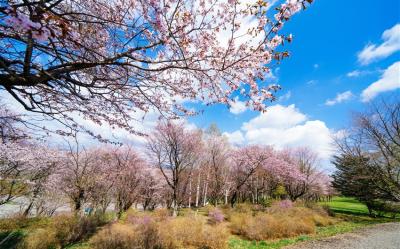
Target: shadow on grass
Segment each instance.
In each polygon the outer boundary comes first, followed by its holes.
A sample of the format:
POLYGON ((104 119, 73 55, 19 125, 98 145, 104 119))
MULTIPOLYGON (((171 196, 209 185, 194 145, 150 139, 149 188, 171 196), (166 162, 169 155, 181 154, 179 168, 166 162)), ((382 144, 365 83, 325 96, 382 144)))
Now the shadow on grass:
POLYGON ((20 242, 21 242, 24 236, 23 232, 19 230, 15 231, 8 232, 10 231, 4 232, 0 232, 0 248, 9 249, 15 249, 19 243, 20 242))
POLYGON ((353 209, 339 208, 335 208, 331 207, 331 210, 335 212, 336 213, 351 215, 362 216, 368 216, 369 218, 369 214, 361 211, 356 211, 353 209))

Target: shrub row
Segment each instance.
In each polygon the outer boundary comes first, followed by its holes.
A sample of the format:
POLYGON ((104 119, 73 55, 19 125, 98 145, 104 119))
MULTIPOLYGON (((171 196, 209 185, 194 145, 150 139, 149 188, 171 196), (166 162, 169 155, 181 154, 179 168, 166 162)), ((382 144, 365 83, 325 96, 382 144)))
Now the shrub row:
POLYGON ((139 248, 144 249, 227 249, 228 232, 223 225, 218 225, 214 226, 208 225, 203 217, 197 217, 193 216, 185 217, 170 218, 162 222, 158 222, 153 218, 149 216, 145 216, 146 218, 142 219, 139 217, 131 223, 126 221, 125 224, 116 223, 105 227, 91 238, 90 244, 93 249, 107 249, 111 248, 120 249, 135 249, 139 248))
POLYGON ((40 228, 30 232, 19 246, 20 249, 40 249, 63 248, 68 245, 87 239, 94 234, 99 226, 106 224, 106 220, 101 216, 95 216, 85 217, 64 215, 60 215, 53 218, 52 222, 45 228, 40 228))
POLYGON ((328 216, 324 210, 314 210, 302 207, 292 207, 294 208, 280 209, 271 209, 266 212, 253 214, 248 212, 238 212, 230 215, 230 228, 233 233, 244 237, 251 240, 261 240, 291 237, 303 234, 310 234, 315 232, 317 226, 326 226, 334 223, 333 219, 328 216))

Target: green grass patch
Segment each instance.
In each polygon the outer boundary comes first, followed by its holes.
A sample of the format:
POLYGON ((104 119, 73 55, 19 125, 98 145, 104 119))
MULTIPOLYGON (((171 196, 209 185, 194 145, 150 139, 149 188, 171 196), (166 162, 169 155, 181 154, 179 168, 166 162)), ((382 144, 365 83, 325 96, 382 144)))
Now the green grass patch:
POLYGON ((14 248, 20 243, 24 236, 25 235, 23 231, 17 230, 15 231, 6 231, 0 232, 0 244, 1 242, 0 248, 14 248))
POLYGON ((303 235, 293 238, 284 239, 273 241, 251 241, 245 240, 238 238, 231 238, 229 241, 229 248, 232 249, 272 249, 281 248, 285 246, 299 242, 305 241, 310 239, 310 235, 303 235))
POLYGON ((356 215, 369 215, 368 209, 366 205, 351 197, 335 197, 329 202, 320 202, 320 205, 326 205, 330 207, 333 212, 337 213, 356 215))

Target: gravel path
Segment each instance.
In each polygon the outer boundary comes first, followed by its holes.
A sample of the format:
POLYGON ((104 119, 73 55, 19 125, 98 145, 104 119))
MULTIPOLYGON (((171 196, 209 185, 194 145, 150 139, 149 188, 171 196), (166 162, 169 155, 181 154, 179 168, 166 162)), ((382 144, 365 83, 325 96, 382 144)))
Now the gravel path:
POLYGON ((310 241, 298 244, 291 246, 285 247, 285 249, 400 249, 400 223, 385 223, 364 228, 351 233, 347 233, 319 240, 314 241, 310 241))

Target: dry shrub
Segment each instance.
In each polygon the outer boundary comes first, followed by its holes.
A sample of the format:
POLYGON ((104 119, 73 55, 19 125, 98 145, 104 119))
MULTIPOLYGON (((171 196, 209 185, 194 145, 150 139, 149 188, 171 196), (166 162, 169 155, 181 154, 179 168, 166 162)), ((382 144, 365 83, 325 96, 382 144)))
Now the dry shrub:
POLYGON ((298 217, 302 219, 308 219, 312 221, 316 226, 325 226, 329 225, 334 224, 335 221, 330 217, 329 216, 323 208, 318 206, 313 209, 301 207, 294 208, 288 211, 287 215, 290 217, 298 217))
POLYGON ((204 237, 202 245, 197 248, 201 249, 223 249, 228 248, 227 241, 229 236, 229 232, 227 231, 226 227, 220 224, 219 225, 213 226, 207 226, 206 224, 203 234, 204 237))
POLYGON ((332 209, 330 206, 325 204, 325 205, 322 206, 322 207, 327 214, 332 217, 335 217, 336 215, 336 214, 332 209))
POLYGON ((253 206, 251 204, 245 203, 240 203, 235 206, 234 210, 239 213, 252 213, 253 209, 253 206))
POLYGON ((242 213, 230 212, 229 216, 230 218, 230 228, 232 233, 238 235, 245 235, 249 225, 248 223, 252 221, 253 220, 253 216, 250 214, 242 213))
POLYGON ((85 217, 75 216, 62 215, 54 217, 52 226, 51 226, 55 233, 56 238, 63 247, 70 244, 76 242, 86 239, 92 235, 96 230, 100 226, 104 224, 104 221, 100 217, 96 216, 85 217))
POLYGON ((68 245, 88 238, 95 232, 98 226, 104 224, 100 217, 95 216, 89 217, 84 217, 65 215, 61 215, 53 218, 52 222, 45 228, 32 229, 24 239, 19 247, 29 249, 48 249, 63 248, 68 245))
POLYGON ((37 229, 26 236, 23 241, 18 247, 20 249, 55 249, 60 248, 60 246, 56 238, 55 233, 56 232, 49 230, 51 229, 37 229))
POLYGON ((117 223, 102 229, 90 239, 90 244, 93 249, 104 249, 108 248, 119 249, 138 249, 136 248, 148 249, 226 249, 229 235, 228 231, 224 226, 220 225, 211 226, 206 224, 206 217, 177 217, 158 222, 152 221, 146 223, 126 224, 117 223))
POLYGON ((160 248, 160 235, 159 231, 158 224, 153 221, 148 222, 140 224, 135 227, 137 235, 137 241, 140 246, 139 248, 148 249, 160 248))
POLYGON ((160 224, 160 237, 162 242, 163 248, 170 249, 175 249, 189 247, 195 248, 195 244, 201 239, 202 229, 204 225, 203 222, 198 219, 194 218, 182 217, 177 217, 177 218, 170 220, 160 224))
POLYGON ((238 217, 232 218, 231 227, 233 233, 240 235, 252 240, 262 240, 280 238, 290 237, 295 236, 301 234, 307 234, 315 232, 315 226, 311 220, 305 220, 299 217, 275 216, 277 215, 265 214, 261 213, 254 216, 244 215, 242 214, 238 217))
POLYGON ((231 208, 225 208, 223 209, 222 209, 225 219, 225 220, 229 222, 230 220, 231 222, 231 218, 236 215, 236 211, 235 213, 234 210, 231 208))
POLYGON ((159 222, 167 220, 171 218, 171 214, 170 210, 166 209, 158 209, 154 211, 145 211, 145 212, 132 209, 129 209, 125 214, 123 220, 122 218, 123 223, 132 224, 142 223, 148 221, 155 221, 159 222))
POLYGON ((106 227, 101 230, 91 238, 89 243, 93 249, 128 249, 141 248, 138 245, 137 235, 134 228, 130 225, 116 223, 110 226, 106 227))
POLYGON ((267 213, 259 213, 254 216, 250 214, 238 213, 231 215, 231 221, 230 228, 232 233, 243 236, 243 237, 254 240, 260 240, 282 238, 293 237, 302 234, 308 234, 315 233, 316 226, 324 226, 332 224, 333 221, 327 214, 318 212, 307 208, 299 208, 279 209, 272 209, 267 213))
POLYGON ((212 209, 208 212, 208 220, 210 224, 217 224, 223 222, 225 217, 223 213, 220 209, 216 208, 212 209))
POLYGON ((48 227, 50 220, 49 218, 45 217, 28 217, 18 214, 8 217, 9 218, 0 219, 0 231, 12 231, 22 229, 32 229, 32 230, 40 228, 44 228, 48 227))
POLYGON ((161 209, 157 209, 152 212, 157 221, 164 221, 170 218, 171 216, 171 211, 165 208, 159 208, 161 209))
POLYGON ((227 241, 229 234, 223 226, 219 225, 214 227, 204 224, 206 223, 204 218, 196 217, 179 217, 159 224, 161 244, 159 248, 168 249, 223 249, 227 248, 227 241))

